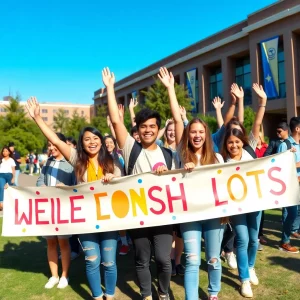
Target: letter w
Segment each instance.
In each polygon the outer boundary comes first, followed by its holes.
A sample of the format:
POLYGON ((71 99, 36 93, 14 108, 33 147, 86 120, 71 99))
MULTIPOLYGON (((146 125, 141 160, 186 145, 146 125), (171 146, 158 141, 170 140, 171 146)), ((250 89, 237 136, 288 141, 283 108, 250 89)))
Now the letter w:
POLYGON ((27 225, 30 224, 31 226, 32 222, 32 199, 29 199, 29 216, 27 217, 24 211, 23 214, 22 212, 20 219, 19 216, 19 203, 18 199, 15 199, 15 225, 20 225, 23 221, 24 220, 27 225))

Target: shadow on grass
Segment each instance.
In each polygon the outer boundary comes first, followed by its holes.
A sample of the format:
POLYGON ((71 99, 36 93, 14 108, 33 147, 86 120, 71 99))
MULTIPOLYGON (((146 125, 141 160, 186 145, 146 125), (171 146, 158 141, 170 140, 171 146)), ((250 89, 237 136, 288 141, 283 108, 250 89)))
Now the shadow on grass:
POLYGON ((285 268, 290 271, 292 271, 298 274, 299 274, 300 266, 300 262, 299 258, 290 257, 290 256, 285 257, 275 256, 271 256, 273 257, 268 257, 268 259, 271 263, 271 265, 275 265, 275 266, 279 265, 285 268))
MULTIPOLYGON (((21 241, 19 244, 8 241, 3 247, 5 248, 0 253, 0 269, 12 269, 25 272, 44 274, 47 279, 51 276, 47 261, 47 248, 46 241, 42 237, 38 237, 39 241, 21 241)), ((84 268, 84 262, 82 259, 78 259, 71 263, 70 270, 70 286, 81 298, 86 299, 93 299, 90 295, 85 289, 81 287, 81 284, 86 284, 85 272, 83 272, 84 268), (79 269, 79 272, 74 270, 75 269, 79 269)))

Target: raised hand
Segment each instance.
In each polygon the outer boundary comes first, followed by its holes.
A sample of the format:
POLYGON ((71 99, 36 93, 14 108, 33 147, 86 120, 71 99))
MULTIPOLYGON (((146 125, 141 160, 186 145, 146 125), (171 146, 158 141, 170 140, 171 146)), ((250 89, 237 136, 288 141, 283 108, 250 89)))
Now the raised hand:
POLYGON ((232 94, 238 99, 244 98, 244 92, 242 87, 240 87, 235 83, 234 82, 231 86, 231 94, 232 94))
POLYGON ((125 113, 124 109, 124 105, 120 104, 118 104, 118 107, 119 117, 122 122, 124 119, 124 113, 125 113))
POLYGON ((181 117, 183 120, 187 119, 186 114, 186 110, 184 106, 180 106, 179 104, 180 113, 181 117))
POLYGON ((138 104, 138 103, 137 99, 131 98, 130 101, 129 105, 129 109, 134 109, 138 104))
POLYGON ((112 126, 111 120, 108 114, 107 116, 107 125, 110 129, 111 124, 112 126))
POLYGON ((212 102, 213 105, 216 110, 219 110, 217 109, 221 110, 223 108, 225 101, 222 102, 221 98, 219 97, 215 97, 212 102))
POLYGON ((169 72, 166 67, 161 67, 159 71, 158 77, 165 86, 167 88, 174 86, 174 78, 172 72, 169 72))
POLYGON ((267 96, 261 84, 260 86, 258 83, 254 83, 252 87, 255 92, 259 98, 260 105, 266 104, 267 98, 267 96))
POLYGON ((29 114, 32 118, 34 118, 40 115, 40 109, 39 104, 36 98, 36 97, 31 96, 27 101, 26 108, 29 114))
POLYGON ((113 72, 110 72, 109 68, 107 67, 102 70, 102 78, 103 82, 106 87, 110 87, 114 86, 115 82, 115 77, 113 72))

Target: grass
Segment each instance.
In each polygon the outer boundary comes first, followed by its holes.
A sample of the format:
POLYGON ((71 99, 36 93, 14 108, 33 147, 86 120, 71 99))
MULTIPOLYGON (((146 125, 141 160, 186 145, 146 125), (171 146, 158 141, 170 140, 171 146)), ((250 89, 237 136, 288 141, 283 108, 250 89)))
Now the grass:
MULTIPOLYGON (((70 272, 70 286, 63 290, 54 289, 45 291, 44 286, 49 276, 49 270, 46 257, 46 245, 44 239, 40 237, 16 238, 0 237, 0 300, 18 299, 35 300, 64 300, 91 299, 85 275, 84 261, 83 256, 72 262, 70 272)), ((256 269, 260 282, 259 286, 253 287, 254 299, 264 300, 275 299, 300 299, 300 289, 299 281, 300 277, 300 254, 288 254, 277 249, 281 229, 280 218, 281 210, 271 210, 266 212, 265 221, 265 235, 268 241, 268 246, 265 246, 263 251, 258 253, 257 258, 256 269)), ((134 299, 140 299, 139 292, 136 281, 133 254, 132 250, 128 256, 118 257, 118 278, 116 298, 121 300, 134 299)), ((228 269, 223 263, 222 288, 218 298, 225 300, 244 299, 238 293, 239 285, 237 271, 228 269)), ((184 300, 183 278, 176 277, 171 279, 171 299, 184 300)), ((199 294, 201 299, 206 299, 207 283, 207 268, 203 254, 200 275, 200 283, 199 294)), ((300 247, 300 241, 293 241, 293 245, 300 247)), ((153 284, 153 290, 157 285, 157 281, 154 277, 153 284)), ((152 274, 155 274, 155 266, 152 262, 152 274)), ((0 219, 0 225, 2 228, 2 219, 0 219)))

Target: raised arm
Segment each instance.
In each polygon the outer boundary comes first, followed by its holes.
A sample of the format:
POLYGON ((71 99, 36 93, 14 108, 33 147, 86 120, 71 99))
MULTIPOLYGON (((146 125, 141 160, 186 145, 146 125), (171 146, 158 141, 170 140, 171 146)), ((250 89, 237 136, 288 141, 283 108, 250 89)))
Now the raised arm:
POLYGON ((234 93, 233 92, 234 89, 236 84, 232 84, 231 87, 231 103, 225 116, 224 122, 224 126, 225 125, 233 118, 235 110, 236 104, 237 99, 234 93))
POLYGON ((186 110, 184 106, 180 106, 179 104, 180 114, 185 127, 187 125, 189 121, 188 122, 186 110))
POLYGON ((109 68, 104 68, 102 71, 102 78, 107 90, 107 95, 108 111, 110 118, 112 124, 115 131, 117 143, 122 150, 125 145, 126 139, 128 135, 127 129, 126 128, 123 122, 120 120, 118 107, 117 102, 115 96, 114 88, 115 78, 114 74, 110 72, 109 68))
POLYGON ((71 152, 71 147, 67 146, 67 144, 59 139, 55 132, 51 130, 43 120, 41 116, 40 115, 40 109, 39 104, 36 98, 37 97, 29 97, 31 98, 27 100, 27 104, 26 107, 28 111, 29 114, 36 123, 44 135, 62 154, 65 158, 65 159, 70 160, 71 152))
POLYGON ((112 123, 111 123, 109 115, 107 115, 107 125, 109 128, 111 132, 111 134, 116 140, 116 136, 112 123))
POLYGON ((224 123, 224 122, 221 110, 222 110, 223 107, 225 102, 223 100, 223 103, 219 97, 215 97, 212 102, 213 105, 216 111, 216 115, 218 126, 220 129, 224 123))
POLYGON ((233 94, 235 96, 238 103, 238 121, 241 123, 245 122, 244 121, 244 92, 242 87, 239 87, 235 82, 231 87, 231 94, 233 94))
POLYGON ((175 138, 177 146, 180 142, 184 131, 184 126, 182 120, 178 103, 175 91, 174 82, 174 78, 172 72, 169 73, 167 69, 165 67, 161 67, 159 72, 158 77, 165 86, 167 89, 169 97, 171 110, 173 118, 175 125, 175 138))
POLYGON ((130 116, 132 127, 136 126, 135 118, 135 114, 134 109, 138 104, 138 103, 137 99, 130 98, 132 99, 130 99, 129 108, 130 116))
POLYGON ((256 83, 253 84, 253 89, 257 95, 258 97, 258 101, 259 105, 254 122, 252 129, 252 132, 255 139, 258 140, 259 138, 259 134, 265 111, 266 108, 267 96, 262 86, 256 83))
POLYGON ((158 134, 157 139, 158 140, 162 138, 165 132, 166 128, 168 124, 172 119, 167 119, 165 123, 165 126, 159 130, 158 134))

